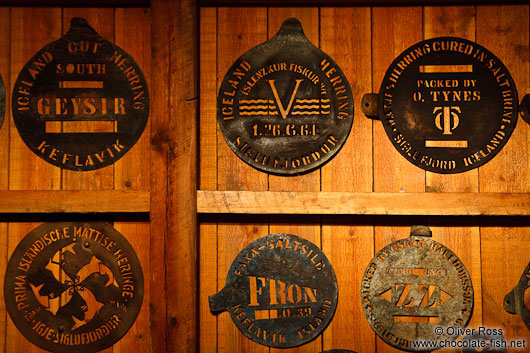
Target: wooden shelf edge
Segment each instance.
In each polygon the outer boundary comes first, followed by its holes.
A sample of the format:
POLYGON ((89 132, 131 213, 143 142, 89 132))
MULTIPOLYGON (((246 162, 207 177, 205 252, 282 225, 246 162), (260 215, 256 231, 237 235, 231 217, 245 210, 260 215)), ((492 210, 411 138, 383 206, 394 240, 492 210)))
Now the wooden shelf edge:
POLYGON ((448 216, 530 216, 530 194, 502 193, 351 193, 329 192, 292 192, 216 191, 198 190, 197 195, 197 203, 198 213, 223 214, 331 214, 354 215, 425 215, 448 216))
POLYGON ((117 191, 112 190, 104 191, 36 191, 24 190, 22 191, 0 191, 0 213, 145 213, 150 211, 150 192, 145 190, 117 191))

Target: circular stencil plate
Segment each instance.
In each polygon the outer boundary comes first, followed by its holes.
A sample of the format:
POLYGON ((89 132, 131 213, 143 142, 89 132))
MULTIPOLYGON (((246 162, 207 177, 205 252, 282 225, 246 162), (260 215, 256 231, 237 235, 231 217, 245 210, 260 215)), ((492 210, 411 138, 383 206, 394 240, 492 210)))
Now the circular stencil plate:
POLYGON ((340 150, 350 132, 353 120, 353 101, 348 81, 338 66, 330 57, 310 43, 303 33, 301 25, 297 19, 288 19, 283 24, 280 30, 273 38, 255 47, 241 56, 228 71, 220 87, 217 105, 217 117, 222 132, 229 146, 243 161, 257 169, 269 173, 283 175, 295 175, 305 173, 315 169, 327 162, 340 150))
POLYGON ((5 112, 6 96, 5 87, 2 78, 1 74, 0 77, 0 127, 1 129, 3 123, 5 112))
POLYGON ((131 57, 120 48, 98 35, 83 18, 74 18, 71 23, 71 28, 62 38, 45 46, 25 65, 18 77, 13 90, 12 107, 15 124, 26 145, 37 155, 53 165, 67 169, 81 171, 93 170, 107 166, 117 161, 136 143, 146 126, 149 110, 149 99, 146 81, 140 69, 131 57))
POLYGON ((46 223, 33 230, 22 240, 13 253, 8 263, 4 286, 4 292, 7 310, 16 327, 30 342, 43 349, 60 353, 83 352, 95 352, 113 345, 127 332, 134 322, 140 310, 143 296, 143 276, 139 261, 133 249, 124 237, 111 227, 103 223, 46 223))
POLYGON ((313 339, 322 332, 332 319, 338 301, 338 289, 335 274, 330 263, 322 251, 311 242, 290 234, 272 234, 255 240, 239 253, 230 267, 225 286, 220 292, 210 297, 210 310, 215 312, 228 311, 239 330, 251 340, 270 347, 292 347, 301 345, 313 339))
POLYGON ((514 287, 512 291, 505 296, 504 301, 504 309, 508 312, 512 314, 516 314, 520 315, 528 330, 530 330, 530 303, 525 303, 525 293, 530 287, 530 263, 529 263, 521 276, 519 283, 514 287))
POLYGON ((518 99, 515 85, 508 71, 501 61, 485 48, 477 44, 461 38, 443 37, 420 42, 404 51, 391 65, 387 71, 379 93, 379 114, 387 135, 394 146, 407 160, 419 167, 429 171, 440 173, 459 173, 481 166, 495 156, 507 142, 515 127, 518 115, 518 99))
POLYGON ((363 277, 361 291, 361 301, 368 322, 379 337, 392 346, 406 351, 424 351, 425 349, 413 347, 413 341, 423 341, 454 340, 456 336, 447 336, 447 328, 451 326, 465 327, 471 316, 473 305, 473 289, 470 276, 460 259, 450 250, 443 245, 423 236, 412 236, 408 238, 395 241, 379 251, 368 266, 363 277))

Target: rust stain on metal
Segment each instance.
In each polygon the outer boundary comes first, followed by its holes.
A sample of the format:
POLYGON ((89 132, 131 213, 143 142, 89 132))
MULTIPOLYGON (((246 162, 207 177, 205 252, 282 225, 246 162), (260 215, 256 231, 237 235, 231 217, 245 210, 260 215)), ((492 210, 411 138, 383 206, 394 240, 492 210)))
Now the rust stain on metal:
POLYGON ((520 315, 528 330, 530 330, 530 309, 525 302, 525 293, 530 287, 530 263, 529 263, 521 276, 519 283, 514 287, 512 291, 505 296, 504 301, 504 308, 507 312, 511 314, 520 315))
POLYGON ((471 279, 463 263, 451 250, 430 238, 430 228, 423 226, 413 226, 409 238, 397 240, 379 251, 368 266, 362 279, 361 292, 361 302, 368 322, 379 337, 387 343, 397 348, 409 351, 424 351, 425 348, 414 347, 413 341, 428 341, 455 340, 456 336, 448 334, 447 328, 453 326, 462 328, 466 326, 472 314, 474 300, 471 279))
POLYGON ((119 47, 103 38, 83 18, 73 18, 68 32, 64 36, 42 48, 24 67, 20 73, 14 86, 12 100, 12 108, 15 125, 24 142, 37 156, 58 167, 78 171, 94 170, 112 164, 122 157, 139 139, 146 125, 149 112, 149 95, 146 81, 140 69, 133 59, 119 47))
POLYGON ((514 82, 507 69, 500 60, 485 48, 473 42, 461 38, 449 37, 440 37, 420 42, 407 49, 390 65, 382 82, 378 98, 378 115, 393 146, 410 162, 423 169, 433 172, 446 174, 459 173, 481 166, 493 158, 505 145, 515 128, 518 116, 518 97, 514 82))
POLYGON ((10 258, 5 276, 4 291, 7 310, 17 329, 32 343, 45 350, 61 353, 82 352, 95 352, 111 346, 124 336, 134 322, 140 310, 143 297, 143 276, 141 266, 134 250, 125 238, 110 226, 104 223, 46 223, 32 230, 19 244, 10 258))
POLYGON ((353 102, 351 90, 346 78, 336 63, 327 55, 315 46, 305 37, 300 22, 296 19, 292 18, 285 21, 277 34, 266 42, 255 47, 241 56, 228 71, 220 87, 217 104, 217 119, 224 137, 231 149, 246 163, 257 169, 268 173, 282 175, 296 175, 306 173, 320 167, 333 158, 343 145, 351 129, 353 118, 353 102))
POLYGON ((254 241, 241 251, 234 260, 229 270, 224 289, 209 298, 211 312, 228 311, 239 330, 248 338, 265 346, 282 348, 298 346, 311 341, 321 333, 331 321, 337 305, 338 297, 337 281, 331 264, 324 254, 315 244, 294 235, 277 233, 265 236, 254 241))

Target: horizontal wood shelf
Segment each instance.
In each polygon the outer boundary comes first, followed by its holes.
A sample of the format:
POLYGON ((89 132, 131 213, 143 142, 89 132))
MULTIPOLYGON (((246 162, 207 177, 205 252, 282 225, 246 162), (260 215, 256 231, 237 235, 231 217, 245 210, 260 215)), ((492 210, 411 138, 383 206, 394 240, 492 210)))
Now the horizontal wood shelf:
POLYGON ((352 193, 330 192, 295 192, 213 191, 199 190, 197 194, 197 203, 198 213, 265 214, 340 214, 363 215, 426 215, 449 216, 530 216, 530 194, 520 193, 352 193))
POLYGON ((25 190, 23 191, 0 191, 0 213, 145 213, 150 211, 150 192, 145 190, 117 191, 110 190, 106 191, 35 191, 25 190))

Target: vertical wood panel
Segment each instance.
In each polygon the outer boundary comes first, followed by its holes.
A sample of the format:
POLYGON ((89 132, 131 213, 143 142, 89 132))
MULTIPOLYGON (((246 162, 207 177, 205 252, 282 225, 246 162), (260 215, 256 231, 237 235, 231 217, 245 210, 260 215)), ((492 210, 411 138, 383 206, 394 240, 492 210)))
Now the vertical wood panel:
POLYGON ((150 273, 146 276, 150 282, 150 301, 143 304, 149 306, 151 318, 150 336, 151 352, 167 352, 168 323, 167 314, 166 270, 165 259, 167 255, 166 248, 166 242, 168 235, 167 225, 168 169, 168 162, 170 143, 169 130, 169 78, 169 26, 171 15, 166 7, 166 0, 153 0, 151 11, 152 16, 151 37, 152 51, 150 97, 150 137, 151 141, 150 162, 151 185, 150 244, 150 273))
MULTIPOLYGON (((279 30, 283 22, 287 19, 293 17, 297 18, 301 23, 305 35, 314 46, 319 47, 319 13, 318 8, 290 8, 284 7, 280 8, 272 7, 268 11, 268 38, 273 37, 279 30)), ((283 191, 287 190, 294 191, 320 191, 320 170, 313 170, 315 171, 299 176, 292 176, 288 177, 282 176, 269 175, 269 190, 274 191, 283 191)), ((287 228, 283 232, 289 232, 287 228)))
MULTIPOLYGON (((276 34, 280 28, 284 20, 293 17, 297 18, 301 22, 304 33, 309 40, 317 47, 319 47, 319 12, 317 8, 269 8, 268 13, 268 39, 276 34)), ((269 233, 284 233, 296 235, 308 240, 321 247, 320 225, 313 225, 318 224, 318 217, 306 217, 296 218, 295 222, 291 217, 284 217, 270 216, 269 233), (298 221, 303 222, 314 223, 313 224, 299 224, 298 221)), ((288 177, 269 175, 269 190, 274 191, 320 191, 320 169, 304 175, 288 177)), ((322 347, 322 342, 321 337, 317 337, 316 339, 299 347, 284 349, 277 349, 271 348, 270 352, 300 353, 304 352, 309 353, 317 353, 321 351, 322 347)))
MULTIPOLYGON (((38 9, 34 8, 11 8, 11 61, 10 86, 13 86, 20 71, 27 61, 43 47, 61 36, 61 9, 57 8, 38 9)), ((13 124, 11 113, 10 116, 10 125, 14 128, 10 130, 9 190, 40 190, 59 189, 61 185, 61 178, 60 169, 46 162, 37 156, 25 145, 13 124)), ((21 352, 45 352, 26 340, 8 317, 6 333, 6 351, 10 353, 21 352)), ((37 223, 10 223, 8 231, 8 256, 10 256, 14 249, 26 234, 37 226, 37 223)))
MULTIPOLYGON (((530 89, 529 51, 528 47, 529 39, 529 11, 528 6, 523 5, 519 6, 477 6, 477 42, 484 46, 502 61, 509 71, 515 82, 520 100, 530 89)), ((530 192, 530 126, 520 118, 516 127, 508 142, 500 152, 490 161, 480 168, 480 192, 530 192)))
MULTIPOLYGON (((250 219, 247 217, 237 217, 233 219, 233 223, 219 223, 218 230, 218 291, 224 287, 228 270, 232 262, 239 252, 252 241, 268 233, 268 227, 266 223, 266 217, 261 216, 250 219)), ((246 352, 251 353, 265 353, 269 352, 268 347, 259 344, 247 338, 237 329, 228 312, 224 312, 218 315, 218 353, 246 352)))
MULTIPOLYGON (((117 222, 113 226, 126 237, 134 249, 140 261, 144 278, 144 295, 141 310, 134 324, 125 336, 113 346, 113 352, 150 352, 150 283, 150 239, 149 224, 145 223, 117 222)), ((146 78, 147 83, 150 88, 150 30, 151 26, 149 9, 115 9, 115 43, 131 56, 137 63, 146 78), (130 24, 134 24, 135 31, 131 31, 130 24)), ((141 137, 132 149, 127 152, 114 166, 115 174, 114 186, 115 190, 132 189, 149 189, 150 178, 149 165, 149 147, 150 125, 149 120, 141 137)))
MULTIPOLYGON (((423 39, 422 22, 422 7, 373 7, 372 12, 372 28, 373 92, 378 92, 386 71, 394 59, 407 48, 423 39)), ((408 161, 396 150, 388 138, 380 121, 374 121, 373 135, 374 165, 374 192, 423 192, 425 188, 425 172, 408 161)))
POLYGON ((528 227, 515 227, 512 219, 504 219, 500 222, 489 220, 481 221, 482 242, 481 246, 482 258, 483 288, 483 323, 486 327, 503 329, 503 333, 506 340, 525 339, 527 348, 530 341, 530 333, 519 315, 513 315, 506 312, 503 307, 504 297, 517 285, 524 270, 530 261, 530 233, 528 227))
POLYGON ((5 190, 8 188, 9 156, 9 141, 10 123, 11 99, 10 64, 10 33, 11 29, 10 10, 9 8, 0 8, 0 75, 5 87, 5 113, 3 117, 3 123, 0 127, 0 190, 5 190))
MULTIPOLYGON (((218 43, 217 47, 218 69, 218 84, 220 84, 231 65, 244 53, 267 39, 267 10, 263 8, 218 8, 218 43)), ((218 130, 218 190, 267 190, 268 186, 267 174, 259 171, 251 167, 238 158, 234 152, 228 146, 221 132, 218 130)))
MULTIPOLYGON (((9 165, 9 141, 10 121, 9 117, 11 104, 10 103, 10 72, 9 68, 10 60, 10 33, 11 29, 10 8, 0 8, 0 74, 4 83, 6 95, 4 122, 0 128, 0 190, 7 190, 9 183, 8 177, 9 165)), ((8 237, 7 239, 8 229, 8 223, 0 223, 0 283, 4 283, 5 270, 7 265, 8 237)), ((6 345, 6 333, 7 315, 5 307, 4 293, 1 290, 0 297, 0 346, 3 350, 6 345)))
MULTIPOLYGON (((453 36, 475 41, 475 6, 439 6, 441 7, 426 6, 424 9, 424 33, 425 39, 444 36, 453 36)), ((426 191, 439 192, 478 192, 478 168, 463 173, 451 174, 442 174, 430 172, 426 172, 426 191)))
MULTIPOLYGON (((115 44, 121 48, 131 56, 136 62, 143 73, 147 83, 150 95, 151 109, 152 105, 153 94, 150 90, 152 82, 150 78, 151 76, 151 12, 147 9, 119 8, 115 10, 115 27, 114 32, 115 44)), ((130 190, 149 189, 150 185, 150 175, 149 171, 150 159, 149 151, 150 145, 150 120, 152 113, 150 112, 148 121, 142 135, 133 147, 121 158, 114 165, 114 188, 117 190, 130 190)))
POLYGON ((115 344, 110 348, 100 352, 127 353, 146 353, 153 352, 150 348, 151 341, 149 333, 150 327, 150 271, 149 252, 150 248, 149 231, 150 228, 148 223, 116 222, 114 225, 115 229, 123 235, 131 245, 135 251, 139 259, 142 269, 144 280, 144 293, 141 310, 133 325, 127 333, 115 344))
POLYGON ((170 16, 169 46, 170 52, 169 79, 169 138, 170 146, 168 164, 168 234, 166 246, 167 254, 165 261, 167 269, 167 297, 169 326, 167 342, 168 350, 175 352, 196 352, 198 340, 197 332, 198 326, 197 319, 198 315, 197 300, 198 237, 196 196, 197 182, 197 148, 198 108, 197 103, 198 95, 197 70, 198 62, 197 9, 195 0, 173 1, 169 6, 170 16))
MULTIPOLYGON (((422 16, 422 7, 390 8, 372 8, 372 57, 373 91, 377 93, 385 73, 393 60, 407 48, 423 39, 422 16)), ((374 172, 374 192, 425 192, 425 172, 408 161, 395 149, 389 140, 380 121, 374 121, 373 128, 374 172)), ((411 223, 420 223, 417 219, 400 218, 396 220, 379 217, 374 230, 375 238, 374 243, 376 252, 391 242, 409 236, 411 223)), ((377 337, 376 342, 377 352, 385 353, 401 351, 392 347, 377 337)))
MULTIPOLYGON (((57 8, 12 8, 11 13, 11 70, 10 79, 12 88, 24 65, 44 46, 58 39, 61 35, 61 10, 57 8)), ((61 180, 60 169, 46 162, 33 153, 25 144, 12 123, 13 129, 10 130, 10 159, 9 166, 10 172, 9 189, 14 190, 56 190, 60 189, 61 180)))
MULTIPOLYGON (((263 8, 218 8, 217 56, 218 60, 217 83, 221 82, 229 68, 236 59, 251 48, 267 40, 267 10, 263 8)), ((250 242, 268 233, 268 228, 264 218, 254 217, 250 220, 243 220, 235 219, 233 223, 219 223, 218 228, 218 291, 224 286, 228 269, 236 255, 250 242)), ((218 190, 266 190, 268 186, 267 174, 258 171, 242 162, 230 149, 226 143, 220 131, 218 131, 218 190)), ((268 347, 257 344, 243 336, 232 321, 229 314, 225 312, 218 316, 218 352, 238 352, 261 353, 268 352, 268 347)))
MULTIPOLYGON (((63 28, 62 35, 69 31, 71 19, 75 17, 82 17, 86 19, 91 27, 95 29, 102 37, 111 42, 114 42, 114 9, 78 8, 64 8, 63 13, 63 28)), ((82 172, 62 169, 63 178, 62 187, 65 190, 82 190, 89 189, 100 190, 113 188, 114 165, 92 171, 84 171, 82 172)), ((76 129, 81 128, 87 131, 96 132, 97 130, 92 122, 76 122, 76 129)), ((68 132, 68 128, 63 125, 63 131, 68 132)))
MULTIPOLYGON (((448 224, 447 220, 437 219, 429 219, 433 234, 433 239, 443 244, 454 252, 462 261, 470 274, 474 289, 474 305, 473 314, 468 326, 477 329, 482 323, 482 290, 481 267, 480 238, 480 232, 478 224, 469 219, 459 219, 448 224)), ((426 6, 424 10, 424 31, 425 39, 443 36, 455 36, 475 41, 475 14, 476 10, 474 6, 454 6, 436 7, 426 6)), ((478 168, 466 172, 455 174, 441 174, 426 172, 426 192, 478 192, 478 168)), ((450 352, 452 349, 443 349, 439 352, 450 352)))
MULTIPOLYGON (((217 72, 217 8, 201 8, 200 13, 200 124, 200 162, 199 184, 201 190, 217 190, 217 125, 216 120, 217 72)), ((212 353, 217 353, 217 338, 217 317, 210 312, 208 302, 208 296, 216 293, 218 288, 217 279, 217 254, 215 250, 217 246, 217 224, 210 222, 200 222, 199 275, 199 309, 200 331, 199 352, 212 353)))
MULTIPOLYGON (((485 219, 482 223, 481 236, 483 291, 483 322, 486 327, 504 328, 504 336, 508 339, 525 338, 528 344, 530 340, 530 333, 522 323, 521 317, 508 314, 503 307, 504 296, 517 284, 522 273, 529 261, 530 245, 530 227, 513 227, 516 223, 511 219, 503 219, 500 223, 485 219)), ((527 4, 520 6, 477 6, 477 42, 487 48, 505 64, 514 80, 517 87, 520 100, 529 90, 529 9, 527 4)), ((529 150, 530 146, 530 126, 520 119, 509 141, 496 157, 480 168, 480 192, 529 192, 530 186, 529 150)))
MULTIPOLYGON (((372 122, 362 114, 359 104, 363 94, 371 91, 372 86, 371 37, 371 8, 321 8, 321 33, 322 49, 335 60, 349 81, 354 101, 354 118, 352 130, 344 146, 335 158, 322 169, 322 190, 338 192, 371 192, 373 187, 372 122)), ((323 249, 335 269, 339 287, 339 299, 336 313, 329 327, 324 334, 324 349, 342 348, 354 350, 358 352, 371 352, 375 350, 375 336, 366 319, 360 303, 360 279, 373 255, 373 236, 372 217, 346 217, 338 219, 333 217, 323 217, 322 234, 323 249)))
MULTIPOLYGON (((63 8, 63 19, 61 36, 65 34, 70 28, 71 19, 77 17, 82 17, 86 19, 91 27, 95 29, 102 37, 112 42, 114 41, 114 9, 74 8, 63 8)), ((92 171, 81 172, 62 169, 62 190, 77 190, 92 189, 97 190, 113 188, 113 165, 92 171)), ((77 122, 75 126, 82 127, 88 131, 96 131, 90 122, 77 122)), ((109 353, 113 351, 112 346, 102 351, 104 353, 109 353)), ((96 306, 96 300, 94 297, 89 305, 96 306)), ((63 127, 63 131, 68 132, 67 128, 63 127)))

